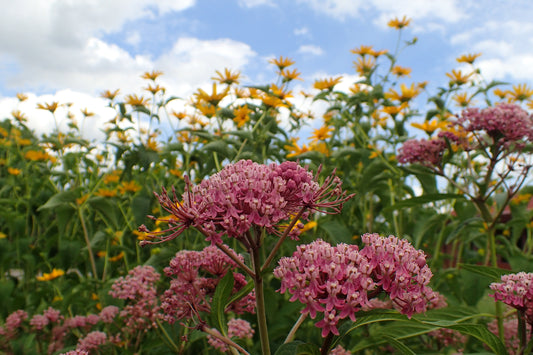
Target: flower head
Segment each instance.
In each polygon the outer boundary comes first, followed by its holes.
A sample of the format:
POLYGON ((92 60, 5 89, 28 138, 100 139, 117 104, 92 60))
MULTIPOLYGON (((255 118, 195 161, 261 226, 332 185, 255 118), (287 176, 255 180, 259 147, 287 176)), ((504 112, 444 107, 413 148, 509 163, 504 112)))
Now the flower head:
POLYGON ((307 313, 314 319, 319 313, 323 315, 322 319, 315 324, 322 329, 322 337, 330 333, 338 335, 337 325, 340 320, 348 317, 355 322, 356 312, 365 307, 372 306, 370 301, 384 291, 389 296, 393 306, 402 313, 410 316, 415 313, 424 312, 437 296, 427 285, 433 275, 426 263, 424 253, 416 249, 408 242, 392 236, 384 238, 376 234, 366 234, 361 237, 366 246, 361 250, 355 245, 340 244, 333 246, 319 239, 309 244, 298 246, 292 257, 285 257, 279 260, 279 265, 274 271, 274 276, 280 279, 281 283, 280 293, 291 293, 290 301, 298 301, 306 305, 301 313, 307 313))
MULTIPOLYGON (((233 272, 234 280, 233 294, 239 292, 247 283, 245 276, 235 271, 237 264, 228 256, 215 246, 209 246, 200 251, 180 250, 171 261, 169 267, 165 268, 166 275, 172 278, 169 289, 164 292, 161 308, 165 314, 165 318, 169 323, 173 323, 177 320, 194 318, 200 312, 210 312, 212 297, 219 282, 228 272, 233 272)), ((227 310, 240 314, 246 312, 254 313, 255 295, 251 292, 228 306, 227 310)), ((245 260, 241 255, 235 255, 238 259, 245 260)))
POLYGON ((402 19, 400 19, 397 17, 389 21, 387 25, 392 28, 400 30, 401 29, 410 25, 411 19, 408 18, 404 15, 402 19))
POLYGON ((428 140, 426 139, 419 139, 421 140, 414 139, 406 141, 399 150, 399 153, 397 157, 398 162, 405 164, 406 163, 417 163, 428 166, 436 166, 440 164, 442 159, 443 154, 446 148, 446 143, 443 139, 437 138, 428 140))
MULTIPOLYGON (((219 172, 193 187, 186 176, 186 190, 180 200, 173 189, 172 197, 163 188, 163 194, 157 196, 161 205, 172 217, 166 221, 169 228, 160 232, 152 232, 152 236, 160 238, 160 242, 175 238, 189 227, 194 227, 201 231, 213 244, 219 244, 223 235, 245 242, 244 236, 252 226, 263 228, 270 234, 280 235, 277 225, 300 212, 303 219, 307 219, 309 212, 339 213, 344 202, 351 197, 342 191, 340 179, 333 175, 327 178, 321 186, 317 181, 318 177, 295 162, 273 163, 266 165, 256 163, 249 160, 243 160, 228 165, 219 172)), ((141 226, 140 231, 148 232, 147 227, 141 226)), ((144 244, 153 242, 143 240, 144 244)))
POLYGON ((509 306, 524 312, 526 317, 526 321, 531 325, 533 325, 533 273, 520 272, 515 274, 509 274, 501 276, 501 282, 497 283, 493 283, 489 286, 494 292, 494 294, 489 295, 497 301, 501 301, 509 306))

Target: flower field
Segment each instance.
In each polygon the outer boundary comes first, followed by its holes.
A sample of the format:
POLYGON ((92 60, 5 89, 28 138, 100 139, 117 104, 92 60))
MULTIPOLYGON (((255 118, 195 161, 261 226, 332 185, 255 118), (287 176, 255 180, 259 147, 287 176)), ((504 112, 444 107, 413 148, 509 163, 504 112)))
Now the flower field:
MULTIPOLYGON (((531 177, 533 138, 533 90, 526 85, 486 81, 476 64, 477 53, 457 57, 457 67, 444 74, 448 84, 430 92, 427 82, 411 82, 412 69, 401 66, 401 52, 416 44, 402 39, 402 29, 411 23, 406 17, 388 23, 399 35, 395 52, 362 44, 352 50, 358 80, 340 90, 341 76, 317 79, 308 93, 293 92, 301 75, 292 59, 281 56, 271 60, 277 71, 276 82, 241 86, 241 73, 227 69, 215 72, 211 90, 198 89, 190 98, 177 98, 160 85, 161 71, 144 72, 144 95, 107 90, 101 94, 115 114, 105 127, 105 141, 85 140, 82 129, 94 115, 89 107, 81 112, 81 123, 63 102, 39 103, 56 128, 52 134, 38 136, 26 125, 27 115, 17 109, 0 123, 0 278, 0 353, 13 354, 391 354, 525 354, 533 351, 533 255, 533 188, 531 177), (172 111, 172 102, 185 101, 187 110, 172 111), (296 104, 295 96, 303 97, 305 104, 296 104), (67 107, 64 118, 58 108, 67 107), (60 126, 67 119, 67 131, 60 126)), ((22 103, 27 97, 23 93, 16 95, 22 103)))

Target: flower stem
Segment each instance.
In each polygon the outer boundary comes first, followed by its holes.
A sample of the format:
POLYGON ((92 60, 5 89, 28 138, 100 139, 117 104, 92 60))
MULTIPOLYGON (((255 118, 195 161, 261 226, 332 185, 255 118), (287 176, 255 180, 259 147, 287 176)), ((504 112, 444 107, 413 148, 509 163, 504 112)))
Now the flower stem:
POLYGON ((329 332, 327 336, 324 339, 322 346, 320 350, 321 351, 321 355, 327 355, 329 352, 329 347, 330 347, 333 340, 334 334, 331 332, 329 332))
POLYGON ((262 350, 262 355, 271 355, 269 340, 266 317, 266 311, 264 299, 263 279, 261 271, 261 267, 259 257, 259 248, 253 248, 251 256, 252 256, 252 261, 255 273, 254 282, 255 293, 256 299, 256 311, 260 338, 262 350))
POLYGON ((236 343, 234 342, 230 339, 222 335, 217 331, 215 331, 211 329, 206 326, 204 326, 200 329, 204 332, 220 340, 226 344, 232 347, 237 349, 240 352, 247 355, 250 355, 246 350, 236 343))
POLYGON ((291 329, 284 342, 284 343, 288 343, 292 341, 293 341, 296 331, 297 331, 303 322, 307 317, 308 313, 306 311, 305 313, 301 313, 300 317, 298 319, 291 329))
POLYGON ((91 265, 92 273, 93 273, 93 277, 96 278, 97 276, 95 261, 89 239, 88 232, 82 213, 80 206, 79 208, 78 206, 77 210, 80 221, 83 231, 83 233, 87 248, 91 265))

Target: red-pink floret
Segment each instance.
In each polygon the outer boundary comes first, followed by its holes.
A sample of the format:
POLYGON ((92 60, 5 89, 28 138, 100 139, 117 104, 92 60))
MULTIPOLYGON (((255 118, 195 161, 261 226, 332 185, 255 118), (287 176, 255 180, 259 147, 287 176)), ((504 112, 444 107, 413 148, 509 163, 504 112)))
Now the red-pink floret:
POLYGON ((90 352, 90 350, 98 349, 99 346, 106 344, 108 339, 106 333, 99 331, 92 331, 83 338, 78 341, 78 350, 85 350, 90 352))
MULTIPOLYGON (((169 266, 164 270, 167 276, 172 277, 170 288, 164 292, 161 307, 168 322, 173 323, 177 320, 184 319, 189 319, 195 316, 197 312, 209 312, 212 297, 218 283, 229 270, 233 271, 234 281, 233 293, 237 292, 247 284, 245 276, 235 271, 238 266, 234 261, 215 246, 209 246, 200 251, 193 251, 185 250, 178 252, 171 261, 169 266)), ((228 306, 227 310, 239 314, 246 312, 254 313, 255 295, 253 291, 244 297, 228 306)), ((239 259, 244 260, 242 256, 235 254, 239 259)))
POLYGON ((410 243, 392 236, 384 238, 376 234, 365 234, 362 239, 366 246, 361 250, 355 245, 340 244, 335 247, 319 239, 307 245, 299 245, 293 256, 280 259, 279 265, 274 271, 274 275, 281 280, 280 293, 289 292, 292 296, 289 301, 298 301, 306 305, 301 313, 307 313, 314 319, 319 312, 324 315, 315 325, 322 328, 322 337, 330 333, 338 335, 337 325, 340 320, 348 317, 354 322, 356 312, 363 308, 373 307, 370 300, 382 292, 387 293, 396 309, 410 317, 415 313, 424 312, 437 296, 428 285, 432 274, 425 261, 424 253, 413 248, 410 243))
POLYGON ((428 166, 437 166, 441 164, 443 153, 446 148, 446 144, 444 140, 440 138, 434 138, 429 140, 425 139, 419 139, 421 140, 414 139, 406 141, 400 149, 397 158, 398 162, 403 164, 408 163, 417 163, 428 166))

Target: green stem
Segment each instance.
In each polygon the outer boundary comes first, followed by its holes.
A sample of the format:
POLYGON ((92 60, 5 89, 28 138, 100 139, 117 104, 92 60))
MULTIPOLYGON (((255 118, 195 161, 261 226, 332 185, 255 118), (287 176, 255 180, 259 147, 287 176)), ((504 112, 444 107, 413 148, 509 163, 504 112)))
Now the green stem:
POLYGON ((161 323, 159 319, 157 319, 155 320, 158 326, 158 329, 160 329, 164 336, 164 338, 171 346, 176 353, 180 353, 180 349, 178 347, 173 341, 166 330, 161 323))
POLYGON ((284 342, 284 344, 293 341, 296 332, 299 328, 303 322, 307 317, 308 313, 306 311, 305 313, 301 313, 300 317, 298 319, 291 329, 286 338, 284 342))
POLYGON ((94 278, 98 277, 97 276, 95 261, 92 249, 90 243, 89 239, 88 232, 83 216, 82 212, 80 207, 77 207, 78 214, 82 228, 85 241, 87 247, 93 275, 94 278))
POLYGON ((431 263, 431 268, 434 268, 436 265, 440 256, 440 251, 443 241, 444 237, 445 227, 448 222, 448 218, 446 218, 443 223, 441 230, 438 236, 436 245, 434 250, 434 254, 431 263))
POLYGON ((262 355, 271 355, 270 348, 268 332, 266 317, 266 311, 264 298, 263 279, 261 271, 261 264, 259 258, 259 248, 255 247, 252 251, 252 261, 255 273, 254 282, 255 293, 256 299, 256 309, 258 324, 260 340, 261 341, 262 355))
POLYGON ((519 354, 523 354, 523 352, 527 345, 527 332, 525 316, 524 312, 520 310, 517 311, 518 323, 518 333, 520 345, 519 347, 520 351, 519 354))

